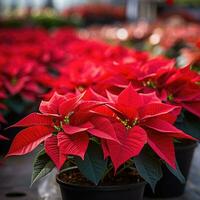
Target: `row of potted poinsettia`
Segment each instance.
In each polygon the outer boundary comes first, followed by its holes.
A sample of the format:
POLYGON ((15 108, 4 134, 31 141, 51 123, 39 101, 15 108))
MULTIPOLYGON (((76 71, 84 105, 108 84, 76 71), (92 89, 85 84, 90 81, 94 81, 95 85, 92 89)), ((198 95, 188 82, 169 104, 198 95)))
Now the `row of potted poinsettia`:
MULTIPOLYGON (((179 69, 175 67, 174 61, 160 57, 152 59, 146 52, 139 52, 121 47, 110 46, 101 42, 82 40, 77 40, 66 45, 64 41, 64 31, 60 35, 61 40, 60 46, 67 53, 68 59, 62 66, 55 67, 59 74, 51 85, 53 89, 40 104, 39 111, 32 113, 15 124, 11 127, 25 127, 16 136, 6 157, 26 154, 32 151, 41 144, 42 148, 35 160, 32 178, 32 183, 49 173, 55 166, 60 172, 56 178, 61 187, 63 199, 113 199, 130 198, 142 199, 146 181, 158 196, 162 196, 165 188, 168 195, 175 195, 173 191, 173 181, 171 182, 172 188, 166 186, 165 178, 170 176, 168 170, 183 183, 187 177, 192 156, 197 141, 200 137, 199 132, 200 102, 200 77, 198 73, 191 70, 189 66, 179 69), (181 159, 179 152, 182 147, 184 152, 181 159), (185 158, 184 164, 188 165, 183 167, 181 162, 185 158)), ((183 193, 184 185, 179 184, 178 195, 183 193)), ((146 187, 146 196, 153 196, 152 192, 146 187)))
POLYGON ((184 65, 189 64, 193 65, 196 70, 200 70, 199 67, 200 58, 199 49, 199 38, 200 28, 199 24, 183 21, 179 21, 178 23, 173 23, 173 21, 175 22, 177 18, 173 19, 173 18, 168 22, 163 23, 162 21, 158 22, 153 29, 150 35, 146 40, 143 46, 150 50, 153 54, 159 55, 157 54, 163 54, 171 58, 176 58, 178 65, 180 66, 184 65))
MULTIPOLYGON (((40 100, 42 94, 48 91, 54 78, 56 72, 53 73, 57 65, 60 66, 67 58, 61 47, 59 39, 59 34, 53 33, 52 34, 43 29, 37 28, 32 29, 30 28, 23 28, 19 29, 1 29, 0 36, 0 79, 2 80, 0 84, 0 122, 3 123, 7 122, 12 123, 32 110, 33 104, 40 100), (14 120, 13 116, 16 116, 14 120)), ((77 38, 75 31, 72 29, 68 29, 64 32, 67 39, 65 39, 65 44, 71 40, 77 38)))
MULTIPOLYGON (((133 63, 134 61, 137 68, 145 63, 147 65, 155 65, 155 63, 159 62, 159 66, 167 66, 171 61, 163 58, 161 59, 152 60, 148 53, 131 51, 121 47, 112 47, 109 45, 98 42, 81 40, 74 30, 66 28, 68 29, 60 29, 49 33, 42 29, 10 29, 1 30, 0 49, 0 62, 2 67, 0 69, 0 79, 3 80, 0 84, 0 110, 1 116, 0 121, 5 123, 4 116, 10 123, 14 122, 13 115, 21 117, 27 112, 31 111, 36 99, 41 99, 41 95, 49 90, 49 88, 59 88, 65 92, 79 85, 87 86, 102 79, 105 73, 108 74, 107 66, 109 62, 114 66, 113 59, 118 62, 133 63), (83 70, 85 74, 80 77, 82 63, 84 63, 83 70), (92 67, 93 63, 101 65, 103 64, 103 67, 92 67), (15 104, 19 104, 20 101, 20 106, 16 107, 15 104), (78 58, 77 62, 71 62, 77 59, 78 58), (75 76, 79 76, 78 80, 75 76), (74 64, 76 66, 74 71, 74 64), (87 77, 88 81, 85 81, 87 77), (67 75, 68 79, 65 78, 67 75)), ((130 73, 130 79, 133 80, 133 73, 128 71, 131 67, 126 66, 130 68, 121 72, 121 74, 130 73)), ((186 40, 192 41, 188 36, 183 34, 182 37, 186 40)), ((194 35, 192 33, 192 40, 196 41, 194 35)), ((197 62, 193 67, 198 67, 197 62)), ((118 84, 119 86, 121 80, 118 80, 118 84)), ((114 71, 109 73, 115 73, 115 68, 113 71, 114 71)), ((198 60, 196 56, 194 60, 198 60)), ((117 83, 117 79, 113 80, 117 83)), ((169 32, 172 32, 169 27, 169 32)), ((138 74, 135 75, 137 79, 138 74)))
POLYGON ((39 109, 41 113, 32 113, 12 126, 17 127, 26 127, 15 138, 7 156, 20 155, 27 154, 37 147, 40 143, 43 143, 43 148, 36 157, 32 179, 33 182, 50 172, 56 166, 59 170, 62 169, 61 173, 57 176, 57 180, 61 187, 62 194, 64 199, 80 199, 80 197, 91 199, 119 199, 123 197, 129 198, 142 199, 146 180, 154 190, 157 182, 162 178, 162 165, 164 165, 182 181, 185 181, 176 162, 174 146, 174 139, 195 141, 196 139, 173 126, 174 121, 180 112, 180 107, 162 103, 160 99, 153 93, 146 94, 138 93, 134 90, 131 84, 118 95, 107 93, 107 97, 102 96, 89 89, 80 94, 73 94, 69 93, 65 95, 54 94, 49 101, 42 101, 39 109))

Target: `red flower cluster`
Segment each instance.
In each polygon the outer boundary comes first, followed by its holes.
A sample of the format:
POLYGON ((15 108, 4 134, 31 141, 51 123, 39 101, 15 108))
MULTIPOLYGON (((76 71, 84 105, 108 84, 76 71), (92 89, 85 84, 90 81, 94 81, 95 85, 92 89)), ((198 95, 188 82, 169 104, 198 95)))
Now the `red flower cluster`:
POLYGON ((172 102, 187 108, 185 105, 188 101, 192 101, 198 104, 199 100, 197 91, 196 89, 200 86, 195 83, 199 78, 198 74, 189 70, 187 67, 183 69, 175 69, 173 61, 162 58, 149 59, 147 53, 140 53, 121 47, 114 47, 102 43, 91 41, 75 41, 66 47, 66 51, 69 55, 68 66, 59 68, 60 76, 57 80, 55 90, 61 94, 56 93, 47 101, 42 101, 40 108, 40 113, 33 113, 13 126, 23 126, 28 127, 20 132, 15 139, 7 156, 24 154, 31 151, 43 141, 46 152, 60 169, 69 155, 75 155, 84 158, 90 138, 97 137, 101 142, 105 157, 110 156, 114 165, 116 170, 122 164, 132 157, 137 156, 143 148, 146 143, 164 160, 175 169, 175 156, 173 142, 174 138, 192 138, 174 127, 173 125, 182 108, 164 103, 161 100, 172 102), (186 97, 181 99, 181 93, 176 97, 179 87, 187 87, 179 92, 190 94, 190 98, 186 97), (137 94, 136 90, 142 92, 137 94), (120 152, 120 158, 117 156, 120 152))
POLYGON ((190 66, 185 66, 187 67, 176 69, 174 61, 163 57, 150 58, 148 54, 144 52, 139 52, 119 46, 111 46, 100 42, 87 40, 79 40, 69 43, 65 48, 70 59, 59 70, 60 75, 54 83, 53 90, 61 94, 65 94, 67 92, 83 91, 88 88, 92 88, 96 92, 104 96, 106 95, 106 90, 114 94, 119 94, 131 82, 135 90, 144 93, 155 92, 162 101, 172 104, 178 105, 192 113, 200 117, 200 103, 199 99, 200 95, 200 89, 199 85, 200 77, 198 73, 190 70, 190 66))
POLYGON ((60 76, 54 82, 53 89, 59 93, 63 94, 69 91, 73 92, 77 90, 82 91, 90 87, 94 90, 101 94, 105 92, 105 89, 121 85, 122 89, 125 88, 131 79, 131 76, 136 77, 136 72, 131 72, 133 68, 135 69, 138 65, 143 64, 149 57, 148 53, 144 52, 139 52, 125 48, 121 46, 112 46, 102 42, 89 40, 77 40, 73 42, 64 47, 67 53, 68 59, 63 66, 58 69, 60 76))
POLYGON ((169 49, 175 45, 180 42, 184 47, 190 47, 194 48, 195 47, 199 37, 200 32, 200 28, 199 24, 191 23, 187 23, 179 22, 178 24, 176 23, 168 23, 161 21, 154 27, 154 28, 150 37, 150 41, 153 45, 157 45, 159 44, 164 50, 168 50, 169 49))
POLYGON ((43 44, 48 43, 48 35, 43 30, 35 29, 37 30, 23 29, 17 30, 2 30, 0 34, 0 77, 2 81, 2 88, 6 91, 8 96, 21 95, 22 99, 34 101, 38 96, 41 92, 41 84, 44 84, 46 79, 49 80, 47 68, 44 64, 42 58, 47 52, 43 51, 43 44))
POLYGON ((142 149, 147 145, 163 160, 173 168, 176 168, 175 154, 173 142, 175 138, 194 139, 175 127, 173 125, 182 108, 200 117, 200 76, 195 72, 191 71, 189 67, 177 69, 173 60, 169 60, 162 57, 150 58, 148 54, 144 52, 139 52, 119 46, 112 46, 98 41, 82 40, 75 37, 73 41, 69 41, 65 36, 65 30, 60 30, 52 36, 53 40, 41 60, 41 54, 37 55, 33 61, 26 63, 26 67, 22 67, 28 56, 18 62, 13 59, 18 67, 14 71, 11 65, 6 68, 7 76, 4 75, 4 82, 7 90, 14 94, 19 91, 23 95, 31 97, 31 91, 39 91, 36 83, 44 83, 45 75, 47 69, 43 67, 44 63, 52 63, 58 74, 54 81, 50 83, 52 90, 46 101, 42 101, 40 105, 40 113, 32 113, 14 125, 16 127, 26 127, 16 136, 8 153, 7 156, 18 155, 22 155, 30 152, 37 147, 40 143, 44 143, 45 151, 59 169, 61 168, 69 156, 80 156, 83 160, 90 140, 94 140, 101 144, 105 158, 110 157, 116 171, 123 163, 131 158, 139 155, 142 149), (17 76, 17 87, 5 79, 11 76, 10 80, 17 76))
MULTIPOLYGON (((5 109, 7 103, 7 99, 11 101, 15 98, 20 98, 21 102, 34 102, 39 99, 40 95, 47 91, 48 88, 51 88, 51 84, 54 79, 54 74, 51 72, 63 63, 66 58, 62 47, 59 38, 61 34, 58 33, 54 35, 49 34, 49 33, 42 29, 28 29, 24 28, 22 29, 2 29, 0 33, 0 101, 1 101, 0 106, 0 122, 6 122, 3 118, 3 109, 5 109)), ((67 29, 67 31, 63 31, 67 37, 65 40, 65 44, 66 46, 66 41, 71 39, 76 38, 75 33, 72 29, 67 29)), ((8 113, 11 108, 8 106, 8 113)))
POLYGON ((167 103, 181 106, 181 107, 199 117, 200 117, 200 88, 199 84, 200 78, 199 74, 197 72, 191 71, 190 66, 185 66, 187 67, 177 69, 173 68, 169 69, 164 69, 161 73, 157 72, 152 76, 147 78, 144 83, 144 90, 149 89, 147 90, 155 91, 162 101, 167 102, 167 103))
POLYGON ((137 93, 130 84, 127 88, 122 91, 118 96, 108 93, 106 97, 101 96, 90 89, 81 94, 76 95, 69 93, 62 95, 54 94, 49 101, 42 101, 39 109, 41 113, 33 113, 15 124, 14 127, 28 127, 20 132, 15 138, 7 156, 16 155, 22 155, 30 152, 37 147, 40 143, 44 142, 45 151, 54 162, 57 168, 61 168, 69 155, 80 156, 83 160, 87 149, 89 141, 92 137, 98 138, 101 142, 105 158, 110 156, 116 171, 119 166, 131 158, 138 155, 146 143, 164 160, 172 167, 176 169, 173 141, 174 138, 183 138, 194 139, 177 129, 172 125, 180 111, 180 107, 170 105, 162 103, 160 99, 153 93, 147 94, 137 93))

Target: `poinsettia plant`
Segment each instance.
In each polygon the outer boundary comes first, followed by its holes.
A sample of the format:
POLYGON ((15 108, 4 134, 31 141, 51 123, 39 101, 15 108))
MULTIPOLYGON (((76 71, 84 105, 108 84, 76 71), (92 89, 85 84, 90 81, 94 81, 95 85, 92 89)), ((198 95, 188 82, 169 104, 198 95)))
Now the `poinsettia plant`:
MULTIPOLYGON (((162 101, 172 105, 176 105, 181 107, 181 113, 178 117, 178 120, 174 123, 177 127, 186 132, 192 136, 198 139, 200 138, 199 130, 200 126, 199 127, 200 117, 200 88, 199 81, 200 77, 198 73, 194 71, 192 71, 190 66, 183 67, 178 69, 172 66, 168 65, 169 66, 162 67, 158 70, 153 71, 151 66, 150 66, 153 73, 145 77, 141 77, 141 79, 144 83, 143 92, 156 92, 159 97, 162 101)), ((150 67, 147 65, 144 69, 145 72, 150 67)))
POLYGON ((102 96, 90 89, 78 94, 68 93, 65 95, 54 94, 49 101, 42 101, 40 105, 38 113, 32 113, 12 126, 13 127, 25 127, 16 136, 6 157, 17 155, 23 155, 29 153, 41 144, 43 148, 36 157, 33 170, 32 183, 48 173, 55 167, 59 170, 68 168, 65 166, 72 166, 68 163, 73 163, 85 177, 97 185, 101 183, 109 170, 113 168, 113 176, 122 170, 135 167, 140 175, 154 188, 157 182, 162 176, 161 164, 165 163, 168 167, 174 173, 183 181, 183 178, 176 163, 174 147, 173 142, 175 138, 184 138, 193 140, 195 139, 173 126, 174 123, 180 111, 180 107, 163 103, 154 93, 145 94, 139 93, 129 84, 119 95, 115 95, 107 91, 107 96, 102 96))
POLYGON ((157 182, 162 176, 161 166, 163 162, 182 182, 184 179, 176 163, 174 141, 186 139, 199 139, 198 122, 200 116, 199 74, 191 70, 189 66, 179 69, 175 67, 175 61, 162 57, 152 58, 147 52, 140 52, 119 46, 112 46, 99 41, 85 40, 78 38, 71 33, 72 41, 65 37, 65 30, 61 30, 46 38, 46 34, 40 36, 32 43, 33 37, 23 42, 23 38, 19 37, 19 41, 14 36, 10 42, 15 46, 7 48, 7 44, 2 43, 0 57, 0 64, 7 67, 0 68, 3 81, 0 94, 6 104, 7 97, 19 95, 24 99, 30 99, 35 103, 41 93, 41 89, 52 88, 39 107, 39 112, 32 113, 12 126, 25 128, 18 133, 13 142, 7 156, 22 155, 29 153, 39 146, 41 150, 35 158, 32 182, 46 175, 55 167, 59 170, 66 169, 70 166, 77 166, 83 176, 95 184, 101 185, 108 173, 112 172, 113 177, 126 169, 135 170, 154 188, 157 182), (19 48, 21 57, 15 47, 19 43, 23 43, 19 48), (43 45, 42 40, 46 41, 48 45, 43 45), (24 44, 28 42, 33 49, 24 44), (192 124, 195 132, 190 129, 192 124), (192 120, 189 116, 188 112, 192 115, 192 120), (195 116, 198 120, 193 120, 195 116))
POLYGON ((1 81, 0 88, 0 94, 1 104, 0 106, 2 118, 1 121, 4 119, 2 117, 9 119, 8 121, 10 122, 9 115, 13 114, 18 115, 23 115, 29 110, 33 108, 33 102, 36 106, 36 101, 38 101, 41 94, 47 90, 50 86, 49 82, 52 82, 53 78, 49 71, 50 66, 48 66, 50 62, 54 63, 57 58, 58 50, 54 48, 54 53, 50 53, 50 49, 47 49, 46 44, 51 39, 47 32, 41 29, 29 29, 23 28, 21 29, 3 29, 0 34, 1 37, 0 42, 0 77, 1 81), (54 57, 48 54, 56 55, 54 57), (4 108, 8 108, 5 110, 4 108))

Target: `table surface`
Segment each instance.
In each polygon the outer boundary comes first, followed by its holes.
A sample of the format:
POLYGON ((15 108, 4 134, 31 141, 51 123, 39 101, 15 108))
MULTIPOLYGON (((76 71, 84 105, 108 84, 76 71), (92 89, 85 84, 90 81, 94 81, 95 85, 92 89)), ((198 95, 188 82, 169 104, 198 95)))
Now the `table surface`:
MULTIPOLYGON (((0 164, 0 200, 11 200, 9 199, 18 200, 39 200, 38 190, 38 186, 42 187, 41 186, 41 182, 34 185, 30 188, 31 173, 32 169, 33 155, 28 155, 30 156, 14 157, 9 159, 5 162, 0 164)), ((178 198, 172 200, 200 200, 200 144, 195 153, 193 160, 192 167, 187 185, 186 191, 184 195, 178 198)), ((58 198, 55 199, 60 199, 58 193, 58 198)))

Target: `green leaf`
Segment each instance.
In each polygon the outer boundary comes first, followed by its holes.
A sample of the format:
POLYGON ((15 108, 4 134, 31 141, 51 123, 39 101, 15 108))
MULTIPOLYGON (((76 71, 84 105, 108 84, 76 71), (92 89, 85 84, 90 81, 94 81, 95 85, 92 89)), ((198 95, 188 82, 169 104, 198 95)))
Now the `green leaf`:
POLYGON ((104 160, 103 152, 102 151, 99 145, 93 142, 89 144, 85 157, 85 159, 83 160, 79 157, 75 157, 75 161, 80 171, 87 179, 91 181, 97 186, 102 177, 103 178, 107 165, 107 160, 104 160))
POLYGON ((149 183, 153 191, 155 191, 155 187, 158 181, 162 178, 163 174, 162 172, 161 163, 159 159, 153 155, 153 152, 149 151, 151 150, 146 148, 142 150, 138 157, 134 158, 135 165, 141 177, 148 183, 149 183))
POLYGON ((31 186, 39 179, 45 176, 52 171, 55 166, 54 164, 49 157, 45 152, 44 148, 43 150, 40 151, 36 157, 34 161, 33 168, 32 178, 31 182, 31 186))
POLYGON ((180 169, 177 162, 176 163, 176 170, 174 169, 166 163, 165 164, 172 174, 177 177, 182 184, 186 183, 185 182, 185 178, 180 170, 180 169))
POLYGON ((200 118, 186 111, 182 111, 181 116, 180 114, 175 124, 175 126, 183 131, 189 135, 193 136, 195 138, 200 139, 200 118))
POLYGON ((27 107, 31 105, 31 102, 30 102, 23 100, 17 96, 14 96, 14 97, 6 99, 5 104, 6 102, 6 104, 10 109, 11 110, 17 114, 21 114, 27 110, 25 109, 29 108, 27 107))

